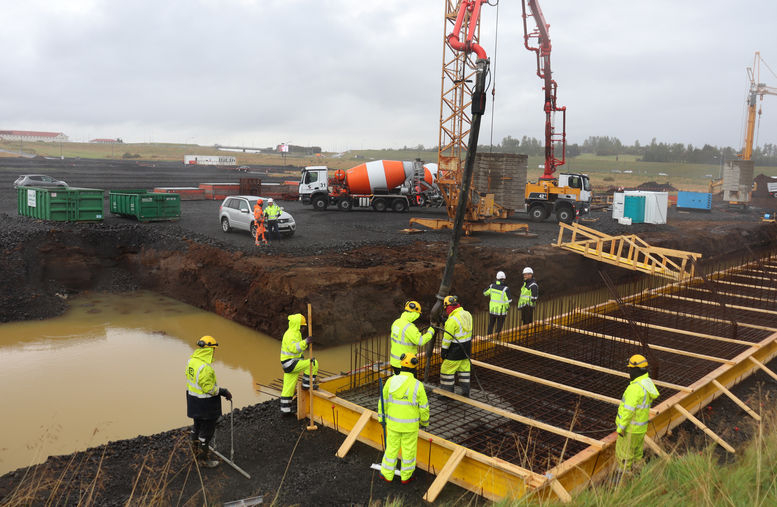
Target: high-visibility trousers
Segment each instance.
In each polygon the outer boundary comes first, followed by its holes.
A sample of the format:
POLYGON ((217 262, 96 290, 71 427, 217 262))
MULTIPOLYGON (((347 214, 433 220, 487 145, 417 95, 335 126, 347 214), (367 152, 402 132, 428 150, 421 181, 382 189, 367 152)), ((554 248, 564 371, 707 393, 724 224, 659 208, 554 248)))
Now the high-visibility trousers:
POLYGON ((392 481, 394 477, 400 447, 402 452, 400 474, 401 480, 406 481, 411 477, 416 467, 416 460, 418 431, 404 432, 398 432, 387 428, 386 444, 386 448, 381 465, 381 472, 384 478, 388 481, 392 481))
POLYGON ((265 228, 264 223, 265 222, 261 221, 256 223, 257 225, 256 229, 255 244, 258 245, 260 244, 260 237, 262 243, 267 243, 265 235, 265 228))
POLYGON ((620 469, 625 472, 630 470, 634 464, 642 460, 643 456, 643 446, 645 433, 637 433, 625 432, 623 436, 619 435, 616 442, 616 457, 620 465, 620 469))
MULTIPOLYGON (((310 359, 300 359, 297 363, 293 371, 289 373, 284 373, 283 380, 283 387, 280 402, 281 412, 288 413, 292 412, 292 400, 295 393, 297 380, 300 372, 304 372, 302 380, 302 387, 306 389, 310 387, 311 381, 309 375, 310 359)), ((314 361, 312 373, 314 382, 318 371, 318 361, 314 361)))
POLYGON ((469 395, 470 387, 470 378, 471 364, 468 359, 458 360, 446 360, 442 362, 440 373, 440 382, 442 389, 453 392, 456 374, 458 377, 459 384, 465 396, 469 395))

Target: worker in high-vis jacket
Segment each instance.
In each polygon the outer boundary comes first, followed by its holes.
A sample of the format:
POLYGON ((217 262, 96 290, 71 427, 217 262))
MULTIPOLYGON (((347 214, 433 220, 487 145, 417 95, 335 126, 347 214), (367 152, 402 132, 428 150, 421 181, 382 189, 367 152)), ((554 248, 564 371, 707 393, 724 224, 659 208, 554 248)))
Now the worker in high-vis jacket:
POLYGON ((518 306, 521 310, 522 324, 529 324, 533 322, 533 312, 536 305, 539 293, 538 285, 533 276, 534 274, 532 267, 525 267, 522 273, 524 281, 521 290, 518 302, 518 306))
POLYGON ((416 465, 416 456, 419 427, 429 426, 429 403, 423 384, 415 378, 415 372, 419 362, 415 353, 406 353, 401 355, 401 371, 388 379, 384 385, 378 405, 378 421, 385 424, 386 436, 385 452, 381 464, 381 473, 385 481, 393 482, 400 448, 402 453, 400 470, 401 482, 406 484, 412 481, 416 465))
POLYGON ((502 271, 498 271, 496 275, 496 281, 483 291, 483 295, 490 298, 489 305, 489 321, 487 334, 491 334, 495 328, 497 334, 501 332, 512 298, 509 288, 506 284, 506 274, 502 271))
POLYGON ((254 216, 254 222, 256 226, 255 239, 255 246, 263 245, 267 245, 268 243, 265 236, 264 215, 263 209, 262 207, 263 203, 263 199, 258 199, 255 205, 253 210, 254 216))
POLYGON ((269 235, 271 241, 279 240, 280 237, 278 221, 282 212, 282 209, 276 205, 273 198, 269 198, 267 202, 267 206, 264 212, 269 235))
POLYGON ((445 322, 441 348, 441 356, 443 360, 440 372, 440 380, 441 388, 454 393, 456 377, 458 374, 458 380, 463 396, 470 397, 470 392, 471 352, 473 324, 472 315, 460 306, 457 296, 451 295, 445 298, 443 304, 447 318, 445 322))
POLYGON ((623 395, 616 418, 616 428, 618 435, 615 448, 616 456, 620 464, 620 472, 625 473, 630 471, 633 465, 642 459, 644 438, 648 428, 651 404, 659 395, 657 388, 650 378, 648 372, 648 361, 644 356, 637 354, 630 357, 627 368, 631 380, 623 395))
POLYGON ((212 366, 215 349, 218 345, 217 340, 211 336, 202 336, 197 343, 198 347, 191 356, 187 364, 185 373, 187 381, 187 416, 193 419, 194 425, 191 433, 192 445, 199 465, 206 468, 213 468, 219 465, 219 461, 210 459, 209 444, 215 433, 217 420, 221 415, 221 396, 231 400, 232 396, 229 390, 218 386, 215 372, 212 366))
POLYGON ((409 301, 405 303, 403 314, 392 323, 390 339, 391 339, 390 358, 390 363, 395 374, 399 373, 401 368, 400 361, 402 354, 407 353, 418 354, 418 347, 421 347, 431 340, 434 334, 434 330, 430 327, 426 332, 422 334, 414 323, 420 317, 421 311, 421 305, 416 301, 409 301))
POLYGON ((280 410, 283 415, 289 415, 293 413, 293 400, 300 371, 302 374, 302 389, 309 389, 313 384, 314 390, 319 365, 315 359, 302 359, 303 353, 312 341, 312 336, 303 337, 303 331, 307 331, 307 323, 305 317, 300 313, 288 315, 288 328, 283 336, 280 355, 280 359, 283 370, 283 386, 280 401, 280 410), (312 360, 312 380, 310 376, 310 368, 312 360))

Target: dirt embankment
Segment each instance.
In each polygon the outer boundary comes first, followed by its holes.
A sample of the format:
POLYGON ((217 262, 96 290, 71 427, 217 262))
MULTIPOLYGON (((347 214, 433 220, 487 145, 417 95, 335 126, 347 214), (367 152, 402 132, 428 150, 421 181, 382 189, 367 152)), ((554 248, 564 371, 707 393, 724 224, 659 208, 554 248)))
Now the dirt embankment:
MULTIPOLYGON (((86 290, 124 291, 139 288, 154 290, 277 337, 285 330, 287 314, 304 311, 307 301, 315 307, 317 341, 324 345, 356 341, 362 337, 385 333, 406 299, 418 299, 428 312, 438 288, 448 247, 447 242, 417 243, 402 246, 368 245, 348 250, 327 251, 305 255, 261 255, 233 247, 177 227, 151 228, 133 224, 94 224, 54 225, 1 215, 2 256, 0 263, 5 283, 0 291, 0 302, 3 308, 2 321, 42 318, 61 312, 65 307, 60 295, 86 290)), ((617 283, 635 275, 631 272, 601 264, 547 245, 520 249, 494 248, 474 242, 461 247, 452 287, 470 309, 483 310, 488 306, 481 293, 497 270, 504 270, 517 291, 522 268, 530 264, 538 275, 542 296, 546 298, 601 286, 598 269, 606 270, 617 283)), ((746 253, 746 247, 757 248, 777 242, 776 224, 688 223, 680 230, 659 229, 640 235, 653 245, 702 252, 705 259, 746 253)))

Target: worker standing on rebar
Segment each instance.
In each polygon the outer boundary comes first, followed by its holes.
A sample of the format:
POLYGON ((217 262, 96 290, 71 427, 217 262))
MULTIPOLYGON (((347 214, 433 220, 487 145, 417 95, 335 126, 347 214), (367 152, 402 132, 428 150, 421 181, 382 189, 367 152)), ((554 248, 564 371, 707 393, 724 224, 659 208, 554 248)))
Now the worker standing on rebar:
POLYGON ((489 308, 489 317, 488 330, 487 334, 491 334, 495 328, 498 335, 501 331, 512 299, 509 288, 506 284, 506 274, 502 271, 498 271, 496 275, 496 281, 483 291, 483 295, 490 297, 489 308))
POLYGON ((616 422, 618 437, 616 443, 616 457, 620 463, 619 474, 623 474, 631 471, 633 465, 642 459, 644 438, 647 430, 649 420, 651 403, 660 395, 657 388, 649 377, 647 359, 642 355, 637 354, 630 357, 627 366, 627 370, 631 380, 623 395, 616 418, 616 422))
POLYGON ((431 340, 435 332, 430 326, 423 335, 418 329, 414 323, 421 314, 421 305, 416 301, 409 301, 405 303, 403 314, 391 324, 391 334, 390 363, 395 374, 399 374, 401 369, 400 358, 404 353, 408 353, 417 354, 419 346, 421 347, 431 340))
POLYGON ((265 217, 267 222, 268 232, 271 241, 275 241, 280 239, 278 221, 282 212, 281 208, 275 204, 273 198, 268 198, 268 205, 264 212, 265 217))
POLYGON ((419 363, 415 353, 405 353, 400 356, 401 371, 388 379, 384 386, 382 394, 383 403, 378 404, 378 418, 380 423, 386 422, 386 440, 385 451, 381 465, 381 474, 385 481, 392 482, 395 474, 398 454, 401 448, 402 452, 400 474, 403 485, 412 482, 416 464, 416 457, 419 426, 426 427, 429 423, 429 404, 423 384, 415 378, 415 371, 419 363))
POLYGON ((302 389, 309 389, 312 384, 315 390, 318 368, 317 360, 313 357, 312 374, 312 382, 309 375, 310 363, 311 359, 302 359, 303 353, 312 341, 312 335, 302 339, 303 332, 307 330, 307 321, 302 314, 297 313, 288 316, 288 328, 283 337, 280 355, 280 359, 284 374, 283 379, 283 386, 280 401, 280 410, 283 415, 291 415, 293 399, 299 374, 303 371, 302 382, 302 389))
POLYGON ((458 374, 458 381, 462 391, 462 395, 466 397, 470 396, 471 349, 473 324, 472 315, 461 307, 456 295, 449 295, 444 300, 443 304, 445 313, 447 317, 445 324, 441 348, 441 356, 443 360, 440 372, 440 378, 441 388, 454 393, 456 377, 458 374))
POLYGON ((523 271, 523 276, 524 282, 520 294, 518 302, 518 306, 521 310, 522 324, 529 324, 533 322, 533 313, 538 297, 539 293, 538 285, 533 276, 533 269, 530 267, 525 267, 523 271))
POLYGON ((264 201, 260 198, 256 203, 253 210, 254 216, 254 221, 256 226, 255 241, 255 246, 263 245, 267 245, 268 243, 265 236, 264 215, 262 206, 264 201), (261 244, 260 241, 260 236, 261 238, 261 244))
POLYGON ((206 468, 213 468, 219 465, 219 461, 209 459, 209 444, 215 433, 217 420, 221 415, 221 396, 231 400, 232 396, 228 389, 218 387, 215 372, 212 366, 215 349, 218 345, 216 339, 211 336, 202 336, 197 343, 198 348, 191 356, 186 366, 187 390, 187 417, 193 418, 194 424, 191 434, 192 444, 199 465, 206 468))

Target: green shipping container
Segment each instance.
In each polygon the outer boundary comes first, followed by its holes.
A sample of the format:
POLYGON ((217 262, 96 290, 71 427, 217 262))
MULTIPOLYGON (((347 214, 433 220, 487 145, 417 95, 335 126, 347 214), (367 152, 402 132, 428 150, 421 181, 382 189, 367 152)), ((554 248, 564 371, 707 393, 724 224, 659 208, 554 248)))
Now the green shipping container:
POLYGON ((111 213, 127 216, 131 216, 142 222, 166 220, 176 220, 181 216, 180 195, 172 193, 156 193, 133 189, 131 190, 123 190, 109 191, 109 203, 111 213))
POLYGON ((103 209, 104 191, 100 189, 74 188, 75 187, 61 188, 19 187, 17 191, 17 207, 19 215, 45 220, 65 222, 74 221, 102 221, 104 213, 103 209))
POLYGON ((644 223, 645 219, 645 210, 646 196, 638 196, 626 195, 624 201, 624 216, 632 219, 632 223, 644 223))

